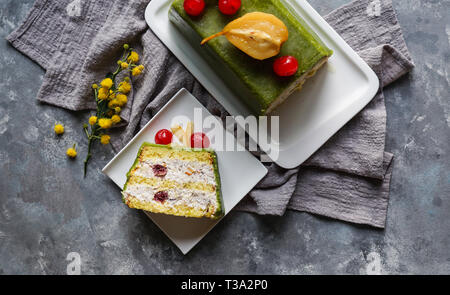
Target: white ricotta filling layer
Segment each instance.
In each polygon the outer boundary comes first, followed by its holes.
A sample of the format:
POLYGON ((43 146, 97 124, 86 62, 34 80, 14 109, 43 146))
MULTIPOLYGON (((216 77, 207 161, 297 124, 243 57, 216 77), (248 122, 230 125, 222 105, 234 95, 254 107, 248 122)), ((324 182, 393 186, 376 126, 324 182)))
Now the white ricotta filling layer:
MULTIPOLYGON (((175 189, 171 189, 165 190, 168 194, 169 198, 163 204, 168 207, 184 206, 201 210, 207 212, 207 211, 211 203, 214 205, 214 211, 216 210, 217 206, 216 192, 207 192, 194 190, 190 190, 174 188, 175 189)), ((128 185, 124 193, 132 196, 143 202, 147 202, 151 203, 160 204, 159 201, 154 200, 154 196, 159 190, 150 186, 138 184, 128 185)))
POLYGON ((185 160, 162 158, 164 159, 148 159, 138 164, 134 173, 134 175, 148 178, 156 177, 152 167, 157 164, 165 166, 167 169, 167 174, 160 179, 176 181, 180 183, 195 182, 210 184, 215 186, 216 182, 213 166, 205 163, 190 161, 183 161, 185 160))

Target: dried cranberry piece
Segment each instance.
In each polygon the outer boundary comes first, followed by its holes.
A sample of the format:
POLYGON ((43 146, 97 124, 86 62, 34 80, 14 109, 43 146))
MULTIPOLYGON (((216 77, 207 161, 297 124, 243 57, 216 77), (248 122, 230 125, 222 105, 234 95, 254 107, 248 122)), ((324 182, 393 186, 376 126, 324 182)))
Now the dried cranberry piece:
POLYGON ((160 177, 164 177, 167 173, 167 168, 161 165, 157 164, 155 165, 153 165, 152 170, 153 168, 154 175, 160 177))
POLYGON ((169 198, 168 192, 166 191, 161 191, 157 192, 154 196, 154 200, 163 203, 169 198))

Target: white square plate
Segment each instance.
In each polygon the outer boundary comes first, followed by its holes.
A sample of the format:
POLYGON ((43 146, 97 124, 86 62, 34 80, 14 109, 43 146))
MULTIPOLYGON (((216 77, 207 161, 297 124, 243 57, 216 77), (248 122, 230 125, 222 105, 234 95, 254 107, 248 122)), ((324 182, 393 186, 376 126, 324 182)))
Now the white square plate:
MULTIPOLYGON (((327 65, 322 68, 312 79, 307 82, 301 91, 295 93, 271 115, 279 116, 280 124, 280 134, 278 142, 274 142, 268 147, 260 146, 264 151, 273 150, 278 151, 278 157, 273 159, 277 164, 285 168, 294 168, 301 164, 323 145, 327 140, 341 128, 370 102, 379 88, 378 78, 370 68, 312 7, 305 0, 284 0, 286 4, 309 24, 316 33, 334 52, 327 65)), ((232 115, 249 115, 250 111, 228 85, 226 85, 201 55, 201 49, 193 47, 168 19, 168 13, 172 0, 152 0, 148 6, 145 13, 146 21, 153 31, 160 39, 199 81, 225 108, 232 115)))
MULTIPOLYGON (((154 143, 155 134, 161 129, 166 129, 172 126, 174 117, 184 116, 193 122, 195 108, 201 109, 203 118, 211 115, 201 103, 185 89, 181 89, 152 119, 102 170, 109 177, 122 189, 126 181, 126 175, 135 160, 140 146, 145 142, 154 143)), ((267 169, 251 154, 247 151, 216 151, 217 155, 222 186, 222 193, 226 215, 230 212, 237 204, 267 173, 267 169)), ((220 220, 199 219, 170 216, 161 214, 146 213, 158 226, 179 248, 185 254, 193 248, 220 220)), ((207 132, 208 137, 213 139, 216 134, 207 132)), ((211 149, 215 147, 212 141, 211 149)))

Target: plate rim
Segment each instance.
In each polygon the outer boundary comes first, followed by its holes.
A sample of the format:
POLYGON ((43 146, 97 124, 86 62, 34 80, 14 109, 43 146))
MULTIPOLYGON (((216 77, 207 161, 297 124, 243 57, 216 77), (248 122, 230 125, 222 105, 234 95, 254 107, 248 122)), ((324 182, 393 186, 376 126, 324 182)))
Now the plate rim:
MULTIPOLYGON (((290 169, 298 167, 312 155, 362 110, 366 106, 372 101, 379 89, 380 82, 376 74, 370 67, 324 19, 306 0, 281 0, 296 11, 295 5, 304 10, 309 17, 308 21, 315 24, 314 29, 318 28, 332 40, 333 40, 350 61, 361 71, 364 77, 368 81, 366 89, 357 100, 327 120, 321 125, 315 128, 315 130, 320 129, 321 136, 317 136, 313 143, 306 145, 302 142, 303 136, 282 150, 278 145, 270 145, 271 148, 277 147, 280 155, 277 160, 272 160, 283 168, 290 169), (293 159, 292 152, 295 150, 298 156, 293 159), (302 150, 298 150, 299 144, 302 144, 302 150), (286 155, 290 155, 283 157, 282 153, 286 155)), ((145 13, 145 19, 148 25, 155 34, 161 41, 220 104, 222 104, 229 113, 233 115, 239 115, 229 109, 236 110, 222 101, 227 99, 220 99, 221 95, 217 95, 218 89, 212 89, 216 86, 209 87, 206 82, 201 79, 184 59, 179 57, 179 54, 171 48, 172 42, 164 39, 159 29, 157 24, 152 16, 164 5, 172 0, 153 0, 147 6, 145 13)), ((170 23, 167 16, 167 22, 170 23)), ((174 43, 173 46, 178 46, 174 43)))

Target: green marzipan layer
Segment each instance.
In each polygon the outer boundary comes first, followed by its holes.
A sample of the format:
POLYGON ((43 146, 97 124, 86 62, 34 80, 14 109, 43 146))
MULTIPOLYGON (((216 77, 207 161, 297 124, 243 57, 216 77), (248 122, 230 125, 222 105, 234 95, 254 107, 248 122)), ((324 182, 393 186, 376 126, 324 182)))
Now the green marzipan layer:
POLYGON ((321 60, 332 55, 331 51, 302 19, 294 14, 279 0, 242 0, 242 6, 239 12, 233 16, 225 16, 219 11, 216 0, 206 0, 205 12, 200 17, 192 17, 186 14, 183 6, 184 0, 174 0, 169 15, 170 20, 184 33, 191 43, 199 43, 204 38, 221 31, 229 22, 250 12, 258 11, 273 14, 282 20, 288 28, 289 34, 289 39, 282 47, 280 54, 275 57, 261 61, 252 58, 234 46, 223 36, 213 39, 200 49, 210 64, 214 61, 208 58, 212 51, 215 57, 215 62, 213 68, 217 70, 233 88, 238 96, 242 98, 256 114, 264 114, 271 104, 293 83, 310 70, 321 60), (293 77, 277 77, 273 71, 273 63, 276 58, 285 55, 293 55, 299 60, 299 70, 293 77), (236 77, 232 82, 222 65, 226 65, 236 77), (189 34, 188 28, 195 32, 196 36, 189 34), (239 87, 235 80, 238 80, 243 87, 239 87))
MULTIPOLYGON (((225 215, 223 202, 221 192, 221 183, 218 165, 217 156, 214 150, 210 149, 195 149, 180 147, 173 147, 166 145, 161 145, 145 142, 141 146, 137 154, 137 156, 133 164, 129 170, 127 174, 127 180, 122 190, 125 191, 131 176, 131 172, 132 172, 139 162, 139 158, 142 152, 145 147, 156 147, 176 150, 194 152, 206 152, 210 153, 213 160, 213 167, 215 176, 216 184, 216 193, 218 208, 214 214, 213 217, 217 219, 225 215)), ((125 197, 122 197, 122 202, 126 203, 125 197)))

